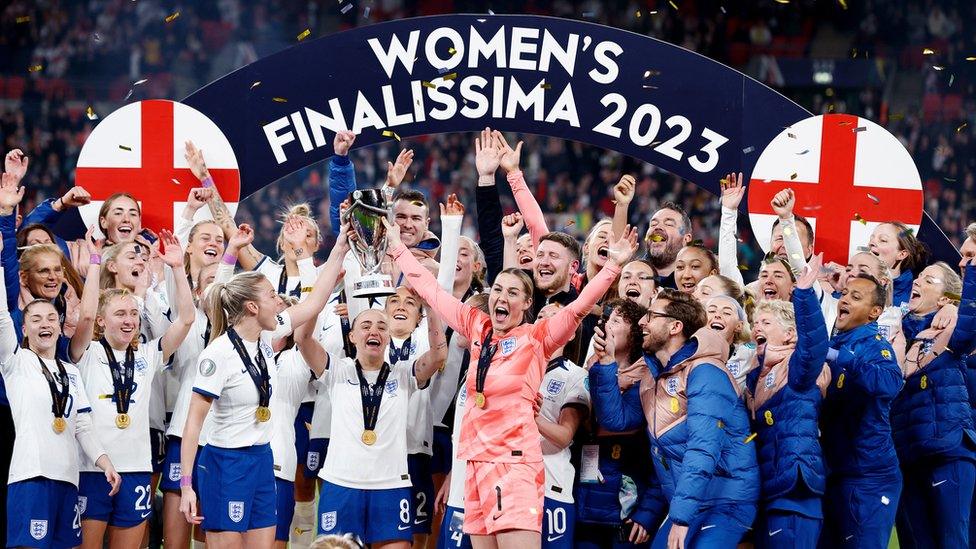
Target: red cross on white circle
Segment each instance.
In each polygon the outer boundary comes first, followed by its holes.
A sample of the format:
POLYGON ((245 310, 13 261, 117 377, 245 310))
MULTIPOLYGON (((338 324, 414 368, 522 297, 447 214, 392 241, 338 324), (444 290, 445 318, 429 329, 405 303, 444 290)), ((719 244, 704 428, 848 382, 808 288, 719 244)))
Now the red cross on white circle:
POLYGON ((83 208, 81 212, 87 226, 94 223, 102 201, 117 192, 128 192, 141 202, 143 227, 155 230, 174 228, 175 205, 183 204, 191 188, 201 186, 183 157, 184 142, 191 139, 197 147, 203 150, 209 171, 223 200, 228 203, 236 203, 240 196, 240 176, 236 158, 228 140, 212 121, 200 112, 185 105, 167 100, 148 100, 127 105, 106 116, 94 129, 87 139, 80 154, 75 176, 76 185, 82 186, 92 195, 93 203, 83 208))
POLYGON ((768 251, 772 224, 776 217, 770 204, 772 197, 782 189, 792 188, 796 197, 795 213, 808 219, 815 228, 815 251, 824 252, 826 260, 845 264, 857 247, 866 245, 871 231, 880 222, 898 220, 917 230, 923 213, 923 195, 920 176, 911 156, 898 139, 876 123, 852 115, 830 114, 808 118, 786 129, 770 142, 757 161, 748 186, 748 207, 754 233, 761 246, 768 251))

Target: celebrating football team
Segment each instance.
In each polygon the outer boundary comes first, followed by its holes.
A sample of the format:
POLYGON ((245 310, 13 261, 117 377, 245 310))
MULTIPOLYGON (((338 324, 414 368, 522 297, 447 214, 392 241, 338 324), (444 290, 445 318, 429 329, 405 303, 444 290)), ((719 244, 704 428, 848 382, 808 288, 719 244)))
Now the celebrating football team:
POLYGON ((584 242, 550 227, 520 168, 522 145, 487 127, 473 138, 475 205, 461 203, 453 194, 440 206, 440 235, 429 231, 431 204, 422 190, 402 185, 414 154, 405 148, 382 182, 357 182, 349 152, 357 136, 345 130, 335 135, 329 168, 330 222, 335 240, 321 266, 312 259, 324 239, 310 207, 302 203, 283 210, 276 250, 257 250, 254 227, 236 224, 195 144, 185 143, 185 160, 198 180, 174 226, 155 232, 143 227, 140 204, 124 191, 107 198, 84 238, 65 242, 53 229, 64 212, 92 201, 81 187, 20 212, 30 160, 18 149, 6 153, 0 189, 0 371, 16 430, 7 491, 7 547, 139 549, 146 546, 150 520, 157 519, 166 548, 364 547, 385 548, 735 548, 887 547, 894 530, 901 547, 970 548, 976 460, 976 224, 970 225, 958 267, 932 260, 912 230, 896 220, 879 224, 845 264, 825 261, 790 189, 774 195, 770 205, 778 218, 770 234, 755 236, 770 248, 755 281, 744 280, 737 255, 737 214, 746 190, 740 173, 723 177, 718 250, 703 248, 682 205, 666 201, 647 221, 646 235, 626 223, 637 182, 625 173, 613 188, 615 215, 593 223, 584 242), (501 169, 518 209, 503 211, 497 178, 501 169), (465 215, 472 216, 481 242, 461 235, 465 215))

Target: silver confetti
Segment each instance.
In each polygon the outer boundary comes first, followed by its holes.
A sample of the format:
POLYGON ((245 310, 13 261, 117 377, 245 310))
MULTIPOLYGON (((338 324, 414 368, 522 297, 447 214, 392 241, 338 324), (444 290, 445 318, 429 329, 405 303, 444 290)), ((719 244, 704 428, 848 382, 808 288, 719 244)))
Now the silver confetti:
POLYGON ((754 152, 755 148, 754 146, 750 146, 748 147, 747 147, 742 150, 743 154, 749 154, 753 152, 754 152))
POLYGON ((857 132, 863 132, 867 130, 867 127, 857 127, 852 131, 857 132))
POLYGON ((344 14, 349 12, 353 7, 353 6, 351 3, 346 5, 339 11, 344 14))
POLYGON ((364 18, 368 18, 370 13, 371 7, 372 6, 367 6, 364 8, 364 12, 363 16, 364 18))
POLYGON ((869 193, 868 195, 867 193, 867 197, 871 200, 876 204, 878 204, 880 203, 880 199, 877 197, 869 193))
POLYGON ((809 148, 804 150, 796 153, 798 155, 804 155, 810 152, 809 148))

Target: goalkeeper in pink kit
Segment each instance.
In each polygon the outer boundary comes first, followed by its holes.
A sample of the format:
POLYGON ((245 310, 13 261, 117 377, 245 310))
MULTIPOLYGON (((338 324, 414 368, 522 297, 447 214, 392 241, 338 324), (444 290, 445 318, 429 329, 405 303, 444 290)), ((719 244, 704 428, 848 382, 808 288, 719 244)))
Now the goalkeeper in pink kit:
POLYGON ((433 275, 419 263, 401 242, 397 225, 386 223, 391 254, 413 289, 437 311, 448 325, 471 342, 471 362, 466 381, 467 403, 460 435, 458 457, 466 460, 464 532, 472 536, 474 548, 523 548, 540 547, 545 475, 539 433, 535 420, 533 406, 550 355, 573 338, 581 321, 608 289, 637 248, 636 230, 627 228, 623 237, 611 245, 605 267, 584 289, 576 300, 550 318, 531 324, 533 286, 531 278, 521 269, 506 269, 497 276, 490 289, 488 315, 463 303, 439 288, 433 275))

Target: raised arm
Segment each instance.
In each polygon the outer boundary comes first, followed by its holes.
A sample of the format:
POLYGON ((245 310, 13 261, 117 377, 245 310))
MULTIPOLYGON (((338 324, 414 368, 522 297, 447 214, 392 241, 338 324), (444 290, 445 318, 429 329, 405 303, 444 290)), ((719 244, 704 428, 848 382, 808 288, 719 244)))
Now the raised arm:
POLYGON ((462 335, 469 337, 467 323, 472 319, 484 314, 463 303, 454 297, 452 293, 444 290, 438 285, 434 276, 423 266, 419 262, 400 240, 399 227, 384 218, 383 222, 387 230, 388 243, 391 248, 389 252, 405 276, 408 283, 429 306, 436 311, 449 326, 462 335))
POLYGON ((612 233, 615 238, 619 238, 628 224, 629 218, 629 206, 633 199, 636 191, 636 181, 634 177, 628 174, 621 177, 618 183, 614 186, 613 191, 615 205, 612 220, 612 233))
POLYGON ((720 183, 722 192, 721 199, 721 214, 718 249, 719 270, 720 274, 736 281, 740 286, 744 286, 744 282, 737 257, 738 244, 737 227, 738 208, 745 193, 745 188, 743 184, 743 176, 741 172, 737 175, 733 172, 728 174, 720 183))
POLYGON ((75 332, 70 341, 69 354, 70 361, 76 363, 80 360, 91 342, 100 293, 99 281, 100 275, 101 254, 103 242, 94 240, 93 236, 96 226, 92 224, 85 237, 85 243, 90 257, 87 277, 82 292, 79 318, 75 332))
POLYGON ((0 232, 3 248, 0 252, 0 261, 5 272, 7 305, 8 311, 15 311, 18 307, 18 299, 20 292, 19 260, 17 255, 16 234, 17 229, 16 218, 16 208, 24 194, 24 187, 19 187, 17 180, 11 175, 4 173, 0 177, 0 232))
POLYGON ((186 203, 182 213, 176 220, 173 231, 182 246, 187 246, 189 243, 189 235, 193 225, 196 213, 202 208, 206 206, 212 200, 215 187, 200 187, 191 189, 188 194, 186 203))
POLYGON ((179 275, 184 271, 184 255, 183 250, 174 234, 167 230, 161 230, 160 239, 166 249, 161 255, 161 260, 177 274, 174 278, 177 318, 171 323, 161 338, 160 344, 164 363, 168 363, 170 358, 184 341, 196 318, 191 291, 187 277, 179 275))
POLYGON ((296 328, 294 334, 295 344, 309 368, 315 375, 317 379, 329 368, 330 357, 321 344, 314 336, 315 322, 306 322, 296 328))
POLYGON ((330 215, 331 229, 334 236, 338 236, 341 224, 340 217, 340 206, 350 193, 356 189, 356 183, 354 166, 348 156, 349 151, 355 140, 355 135, 350 131, 342 130, 335 135, 333 146, 335 153, 330 159, 328 177, 330 205, 329 211, 330 215))
POLYGON ((292 326, 298 326, 305 323, 314 318, 322 311, 332 293, 340 274, 343 260, 349 249, 347 226, 344 225, 324 267, 319 274, 310 292, 304 301, 292 306, 287 309, 291 319, 292 326))
POLYGON ((442 322, 437 312, 427 306, 429 350, 417 359, 414 368, 414 374, 419 385, 423 386, 433 375, 443 367, 447 359, 448 350, 445 332, 442 322))
POLYGON ((955 328, 948 345, 959 356, 964 356, 972 353, 976 340, 976 265, 972 259, 965 269, 961 299, 955 328))
POLYGON ((517 241, 524 225, 522 214, 518 212, 504 216, 501 223, 501 230, 504 240, 504 259, 502 267, 506 269, 518 267, 517 241))
POLYGON ((437 277, 439 286, 446 291, 453 292, 460 241, 462 223, 465 210, 464 205, 460 202, 455 194, 451 194, 448 198, 447 204, 440 204, 441 214, 440 218, 441 228, 440 268, 437 277))
POLYGON ((626 226, 624 235, 610 245, 607 262, 595 278, 587 284, 577 298, 548 319, 535 324, 544 330, 543 347, 547 355, 566 344, 574 335, 579 324, 590 312, 592 308, 605 294, 619 274, 623 265, 629 261, 638 246, 636 229, 626 226))
POLYGON ((794 306, 796 325, 797 340, 794 352, 790 359, 789 370, 789 384, 799 388, 806 388, 815 384, 822 371, 826 359, 828 344, 828 335, 821 307, 812 286, 817 283, 822 262, 822 254, 812 257, 806 271, 798 279, 791 298, 794 306))
MULTIPOLYGON (((5 273, 0 269, 0 292, 4 292, 0 297, 0 368, 5 369, 11 365, 10 359, 15 352, 18 344, 18 336, 14 324, 7 306, 6 293, 5 285, 3 280, 5 273)), ((2 242, 0 246, 7 247, 2 242)))
POLYGON ((784 189, 775 195, 771 201, 771 206, 778 216, 790 267, 796 272, 802 272, 806 262, 803 248, 797 232, 794 211, 796 201, 794 192, 790 189, 784 189))
POLYGON ((499 196, 495 181, 495 174, 500 161, 500 152, 495 146, 490 128, 486 127, 475 140, 475 162, 479 177, 475 191, 476 201, 478 231, 480 236, 480 245, 485 255, 487 282, 492 282, 497 274, 503 269, 503 256, 501 223, 503 214, 499 196))

